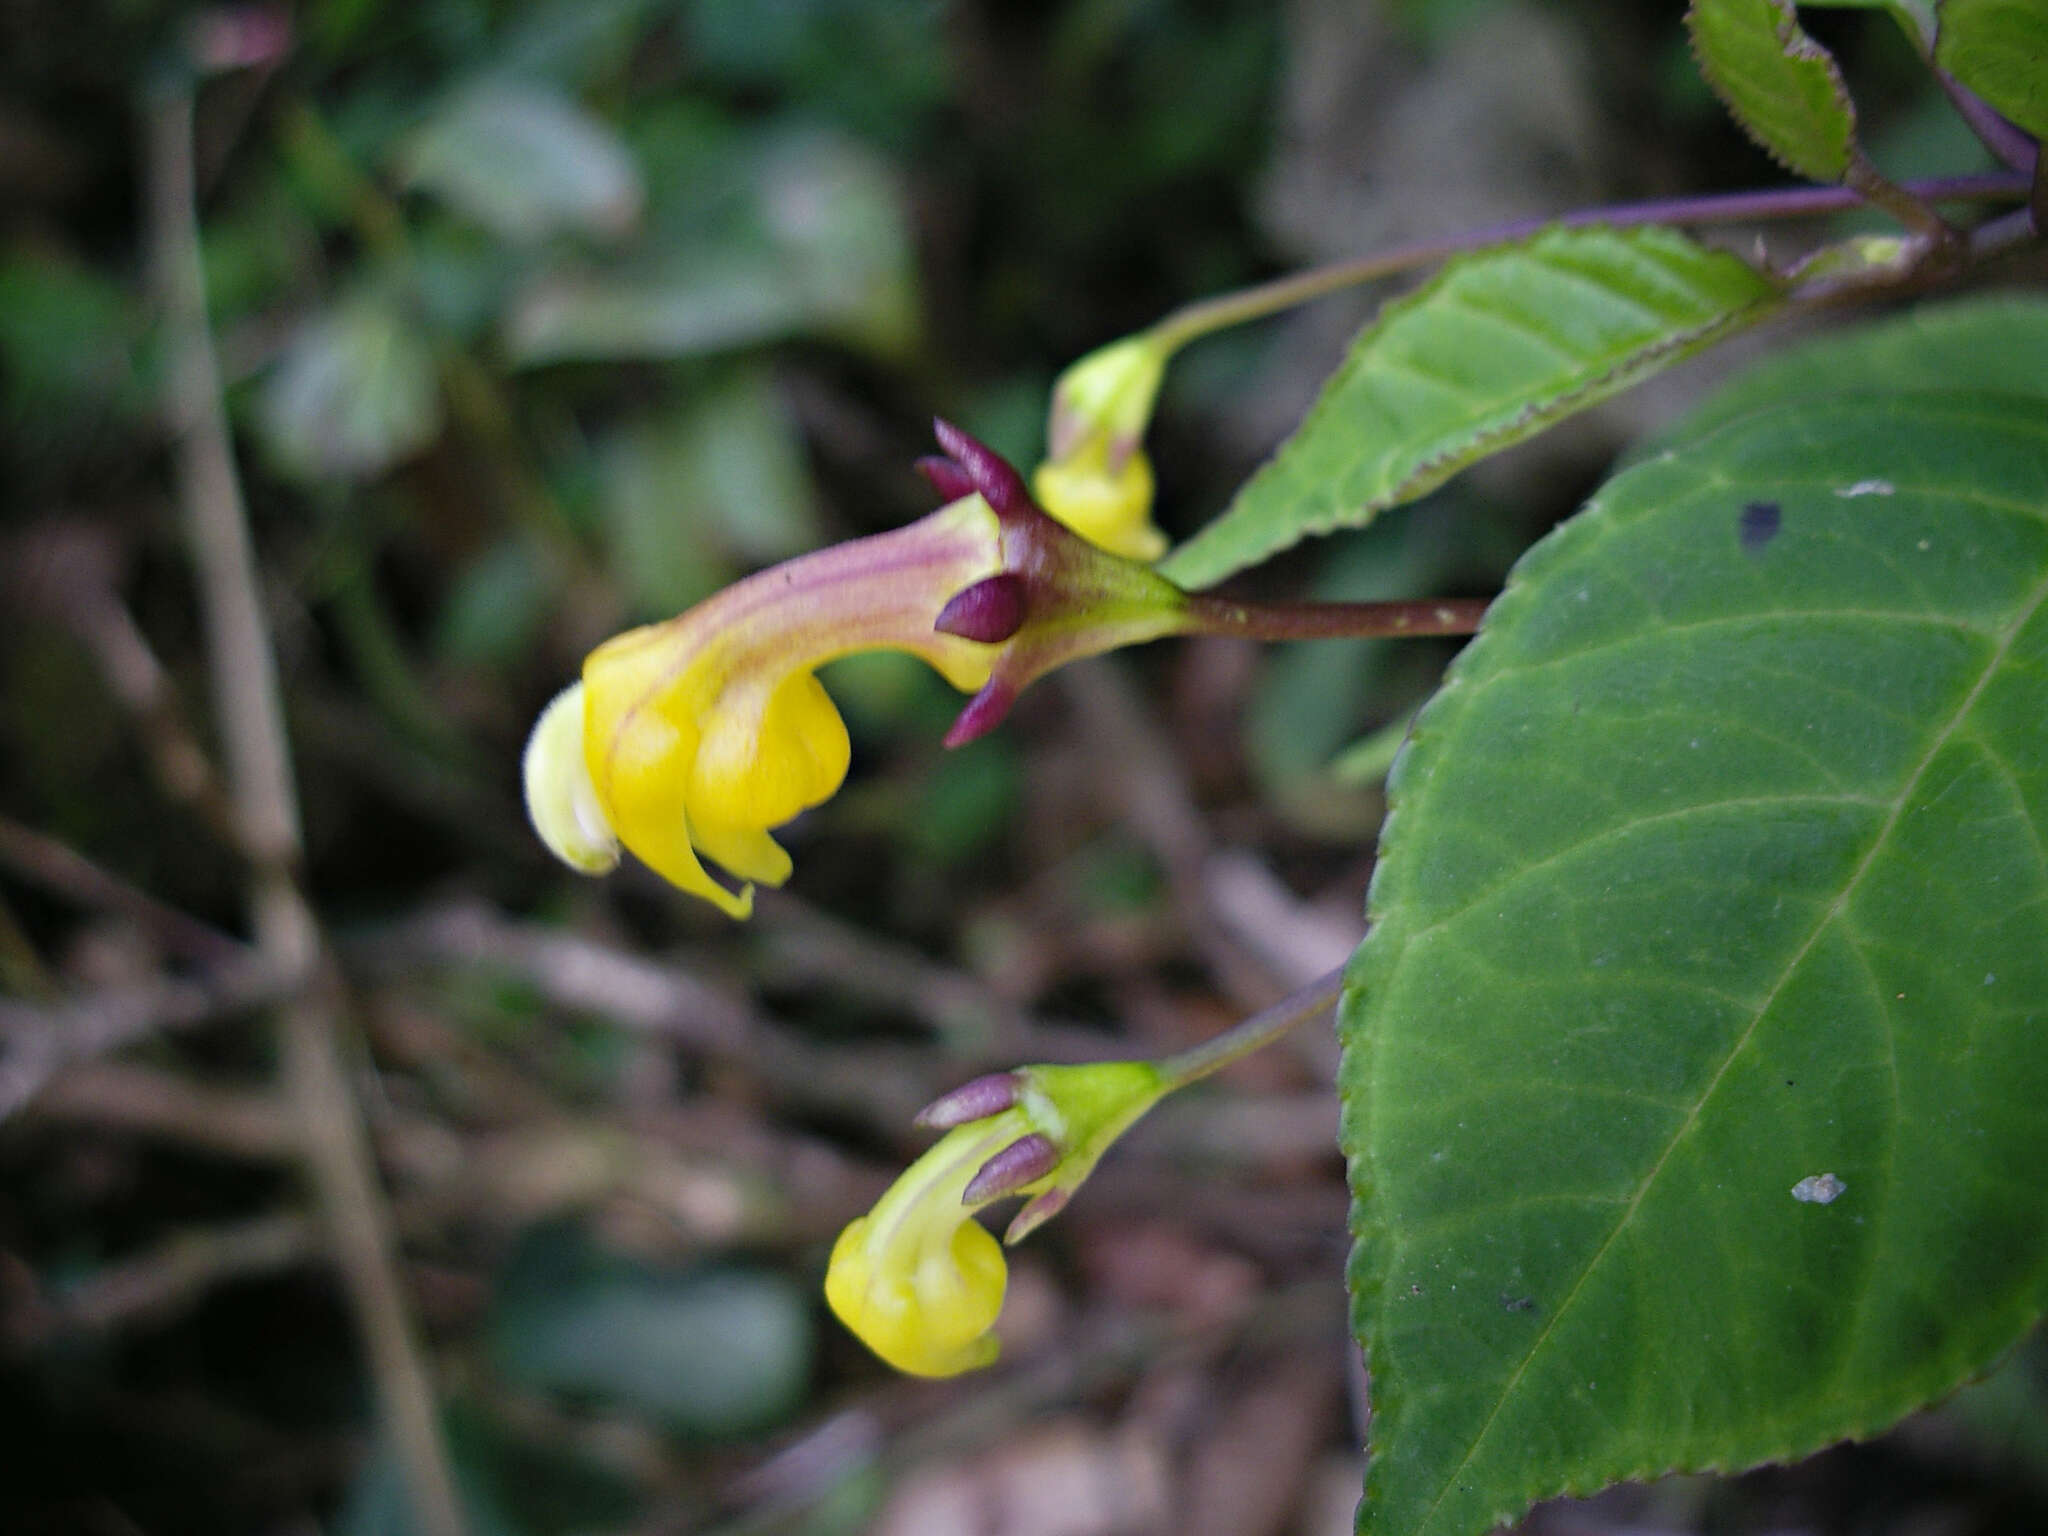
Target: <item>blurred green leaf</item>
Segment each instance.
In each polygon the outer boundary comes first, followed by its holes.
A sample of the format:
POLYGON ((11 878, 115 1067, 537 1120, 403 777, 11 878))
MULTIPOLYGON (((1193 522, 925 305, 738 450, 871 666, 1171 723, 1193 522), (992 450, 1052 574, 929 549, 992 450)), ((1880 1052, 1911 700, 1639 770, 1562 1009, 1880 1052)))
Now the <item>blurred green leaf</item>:
POLYGON ((287 472, 306 478, 370 479, 429 444, 441 431, 442 409, 435 360, 416 324, 389 297, 367 290, 301 322, 261 385, 255 421, 276 463, 287 472))
POLYGON ((1009 826, 1023 791, 1023 770, 1015 749, 1005 737, 988 737, 935 758, 913 801, 901 818, 902 829, 925 858, 950 869, 987 852, 1009 826))
POLYGON ((540 85, 489 78, 466 87, 442 104, 403 144, 397 165, 404 185, 437 196, 506 239, 525 243, 567 231, 615 240, 633 230, 645 199, 637 167, 614 131, 564 97, 540 85))
POLYGON ((886 355, 901 355, 915 344, 919 327, 914 264, 901 192, 890 166, 856 144, 823 132, 777 132, 755 146, 749 161, 747 219, 707 240, 648 255, 614 273, 558 274, 538 281, 520 297, 506 323, 506 347, 516 363, 526 365, 563 360, 686 356, 720 351, 798 335, 822 335, 886 355))
POLYGON ((1700 69, 1747 135, 1789 170, 1819 182, 1841 181, 1856 152, 1854 107, 1833 56, 1799 27, 1793 0, 1693 0, 1686 15, 1700 69))
POLYGON ((672 0, 540 0, 507 12, 508 31, 494 53, 494 67, 499 73, 552 83, 571 91, 626 69, 636 48, 644 43, 651 26, 663 20, 672 0))
POLYGON ((2011 121, 2038 138, 2048 138, 2048 0, 1941 0, 1937 57, 1939 64, 2011 121))
POLYGON ((454 582, 435 629, 434 650, 442 660, 459 665, 503 664, 531 651, 556 596, 556 585, 531 541, 515 535, 499 542, 463 567, 454 582))
POLYGON ((128 295, 118 285, 86 268, 19 248, 0 258, 0 377, 7 413, 17 424, 32 420, 64 427, 76 413, 127 415, 143 402, 133 354, 138 320, 128 295))
POLYGON ((2041 1489, 2048 1489, 2048 1333, 2038 1330, 1985 1378, 1964 1388, 1936 1411, 1938 1419, 1961 1429, 1979 1454, 2013 1465, 2041 1489))
MULTIPOLYGON (((415 1516, 414 1505, 398 1458, 387 1449, 381 1449, 363 1463, 347 1495, 336 1524, 338 1536, 426 1536, 415 1516)), ((466 1536, 533 1536, 529 1527, 517 1522, 487 1473, 456 1447, 451 1447, 457 1490, 468 1528, 466 1536)))
POLYGON ((1384 509, 1420 496, 1471 464, 1631 385, 1770 312, 1774 285, 1733 256, 1704 247, 1672 229, 1550 228, 1527 240, 1453 259, 1423 288, 1387 304, 1358 337, 1296 433, 1241 489, 1223 514, 1164 558, 1159 569, 1185 587, 1205 587, 1308 536, 1368 524, 1384 509))
POLYGON ((288 297, 310 272, 317 270, 320 255, 318 230, 297 204, 285 172, 280 171, 259 182, 257 191, 207 218, 201 234, 209 311, 217 323, 240 318, 288 297))
POLYGON ((689 0, 685 12, 687 33, 698 68, 712 83, 749 90, 778 89, 863 137, 890 145, 904 145, 944 99, 950 72, 943 26, 946 8, 936 0, 689 0))
MULTIPOLYGON (((1246 711, 1246 749, 1263 790, 1276 796, 1324 773, 1334 753, 1353 738, 1364 717, 1386 711, 1382 680, 1401 643, 1377 638, 1275 645, 1265 649, 1246 711)), ((1416 536, 1416 524, 1383 522, 1338 544, 1309 588, 1309 595, 1320 600, 1363 601, 1391 600, 1438 588, 1449 553, 1436 541, 1416 536)))
MULTIPOLYGON (((511 1430, 469 1402, 458 1398, 444 1409, 445 1432, 467 1527, 465 1536, 582 1536, 591 1531, 616 1529, 634 1513, 635 1502, 616 1477, 572 1451, 511 1430)), ((382 1446, 361 1465, 336 1522, 336 1536, 422 1536, 397 1456, 382 1446)))
POLYGON ((506 1377, 520 1385, 604 1404, 695 1437, 722 1438, 758 1432, 792 1413, 807 1389, 815 1323, 808 1297, 786 1276, 731 1266, 670 1272, 605 1255, 563 1228, 535 1233, 508 1268, 490 1326, 494 1359, 506 1377))
POLYGON ((1383 782, 1406 742, 1416 713, 1410 709, 1354 742, 1331 760, 1328 771, 1332 781, 1347 786, 1361 786, 1383 782))
POLYGON ((673 615, 727 583, 744 567, 772 563, 810 549, 821 541, 802 442, 766 372, 747 368, 690 395, 663 416, 628 427, 607 444, 601 455, 602 507, 611 571, 640 613, 649 617, 673 615))

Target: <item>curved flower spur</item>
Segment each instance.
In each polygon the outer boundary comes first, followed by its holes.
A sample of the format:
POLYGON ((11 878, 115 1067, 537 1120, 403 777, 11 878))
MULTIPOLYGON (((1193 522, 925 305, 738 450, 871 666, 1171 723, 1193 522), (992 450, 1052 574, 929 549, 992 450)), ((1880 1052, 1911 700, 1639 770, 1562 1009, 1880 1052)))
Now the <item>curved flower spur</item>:
POLYGON ((1097 549, 1038 509, 1014 468, 986 446, 942 420, 935 432, 950 456, 925 459, 918 467, 948 501, 940 510, 903 528, 822 550, 757 573, 673 619, 623 633, 589 654, 580 681, 561 693, 541 715, 525 749, 524 782, 530 819, 553 853, 582 873, 606 874, 627 848, 670 882, 740 919, 751 912, 751 882, 780 886, 792 866, 770 831, 834 794, 848 771, 850 748, 843 720, 813 673, 824 663, 855 652, 888 648, 918 655, 971 698, 945 739, 956 746, 993 729, 1030 681, 1067 661, 1190 628, 1190 599, 1147 567, 1097 549), (733 893, 704 870, 705 856, 750 884, 733 893))

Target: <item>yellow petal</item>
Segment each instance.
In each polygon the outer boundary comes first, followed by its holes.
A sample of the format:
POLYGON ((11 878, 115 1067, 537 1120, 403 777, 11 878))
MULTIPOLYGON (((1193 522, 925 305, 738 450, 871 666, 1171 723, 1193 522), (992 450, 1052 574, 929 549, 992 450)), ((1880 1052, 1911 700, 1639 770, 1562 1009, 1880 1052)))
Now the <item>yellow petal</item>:
POLYGON ((789 877, 793 866, 789 855, 766 830, 705 821, 693 816, 688 824, 691 839, 696 847, 720 865, 742 879, 779 888, 789 877))
POLYGON ((751 702, 742 684, 722 693, 707 721, 689 773, 689 804, 693 820, 737 826, 774 827, 830 797, 843 782, 850 760, 850 746, 843 720, 821 684, 808 672, 796 672, 776 682, 764 705, 751 702))
POLYGON ((521 767, 529 818, 545 844, 561 861, 586 874, 605 874, 617 866, 621 847, 601 804, 587 768, 584 747, 584 689, 580 682, 561 692, 544 710, 530 735, 521 767))
POLYGON ((1142 450, 1133 449, 1114 473, 1108 467, 1107 441, 1098 438, 1069 459, 1045 461, 1033 475, 1033 494, 1046 511, 1075 532, 1106 551, 1131 559, 1150 562, 1164 553, 1168 540, 1149 520, 1155 487, 1152 469, 1142 450))
POLYGON ((934 1245, 912 1238, 878 1240, 871 1216, 851 1222, 836 1242, 824 1287, 829 1305, 840 1320, 886 1363, 911 1375, 945 1377, 993 1363, 1000 1346, 990 1331, 1000 1312, 1008 1275, 999 1243, 974 1220, 961 1218, 948 1241, 934 1245))

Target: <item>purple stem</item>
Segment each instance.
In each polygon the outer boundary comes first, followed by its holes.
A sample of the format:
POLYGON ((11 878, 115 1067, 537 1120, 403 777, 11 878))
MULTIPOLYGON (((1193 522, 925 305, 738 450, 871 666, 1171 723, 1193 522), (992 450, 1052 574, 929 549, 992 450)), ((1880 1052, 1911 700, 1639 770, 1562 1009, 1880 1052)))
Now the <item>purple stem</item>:
POLYGON ((2032 137, 2008 121, 1980 97, 1945 70, 1937 67, 1933 73, 1953 105, 1982 143, 2001 161, 2013 170, 2029 178, 2034 174, 2039 148, 2032 137))
MULTIPOLYGON (((1866 205, 1867 199, 1856 189, 1840 186, 1806 186, 1723 194, 1701 195, 1645 201, 1518 219, 1322 267, 1184 306, 1159 322, 1150 333, 1171 348, 1219 327, 1263 315, 1365 282, 1430 265, 1457 254, 1519 240, 1553 225, 1630 227, 1653 224, 1693 225, 1813 216, 1866 205)), ((2013 172, 1905 182, 1902 190, 1920 202, 2025 200, 2029 178, 2013 172)))

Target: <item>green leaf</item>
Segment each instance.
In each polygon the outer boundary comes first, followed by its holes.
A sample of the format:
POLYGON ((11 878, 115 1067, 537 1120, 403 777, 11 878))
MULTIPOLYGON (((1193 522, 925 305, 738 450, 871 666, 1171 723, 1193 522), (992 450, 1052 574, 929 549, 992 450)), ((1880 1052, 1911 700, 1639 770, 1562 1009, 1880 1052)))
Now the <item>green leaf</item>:
POLYGON ((1622 229, 1551 228, 1525 241, 1452 260, 1424 288, 1387 304, 1360 335, 1297 432, 1241 490, 1223 515, 1165 558, 1160 569, 1185 587, 1205 587, 1310 535, 1366 524, 1388 507, 1419 497, 1477 459, 1517 442, 1659 370, 1769 311, 1776 290, 1743 262, 1663 228, 1622 229))
POLYGON ((810 1368, 814 1332, 808 1302, 794 1282, 783 1276, 731 1266, 677 1273, 614 1258, 562 1229, 548 1227, 530 1236, 508 1267, 490 1329, 494 1358, 507 1379, 524 1386, 591 1400, 646 1417, 677 1432, 718 1439, 759 1432, 786 1417, 802 1398, 810 1368))
POLYGON ((1936 57, 1939 64, 2014 123, 2039 138, 2048 138, 2048 0, 1942 0, 1936 57))
POLYGON ((544 277, 521 295, 506 323, 506 347, 517 364, 700 355, 805 334, 824 335, 889 356, 901 355, 915 343, 919 326, 913 254, 900 188, 889 165, 851 141, 825 133, 776 133, 758 146, 749 168, 752 205, 739 229, 723 229, 610 274, 564 273, 544 277))
POLYGON ((439 197, 510 241, 533 241, 558 232, 579 232, 612 239, 628 233, 638 221, 644 198, 637 167, 610 128, 550 89, 506 80, 483 80, 456 93, 407 142, 400 156, 400 175, 407 185, 439 197))
POLYGON ((263 385, 257 404, 257 423, 279 467, 304 478, 370 479, 429 444, 440 432, 442 414, 436 363, 418 329, 389 298, 367 291, 306 319, 296 330, 263 385))
POLYGON ((2048 1305, 2048 1241, 2039 1174, 2048 1157, 2048 638, 2048 419, 2036 399, 1952 393, 1779 406, 1627 471, 1525 558, 1398 761, 1366 939, 1342 1004, 1344 1128, 1355 1196, 1354 1327, 1371 1352, 1375 1405, 1364 1532, 1476 1536, 1543 1497, 1676 1470, 1737 1468, 1872 1433, 1986 1368, 2048 1305))
POLYGON ((1694 0, 1686 14, 1694 50, 1704 76, 1747 134, 1786 168, 1816 181, 1841 181, 1856 155, 1854 107, 1833 57, 1799 27, 1792 0, 1694 0))
POLYGON ((1649 448, 1653 451, 1700 436, 1745 414, 1824 396, 1883 395, 1899 388, 1985 391, 2048 398, 2048 296, 2004 293, 1920 306, 1891 319, 1846 330, 1778 354, 1749 369, 1712 396, 1649 448))
POLYGON ((602 494, 600 502, 612 571, 642 616, 671 616, 733 580, 742 566, 785 560, 822 542, 814 511, 814 494, 799 433, 765 373, 750 369, 692 395, 676 408, 618 433, 600 455, 602 494))

